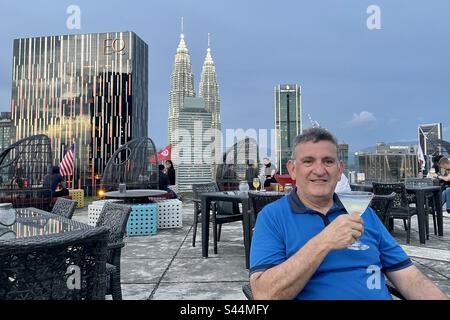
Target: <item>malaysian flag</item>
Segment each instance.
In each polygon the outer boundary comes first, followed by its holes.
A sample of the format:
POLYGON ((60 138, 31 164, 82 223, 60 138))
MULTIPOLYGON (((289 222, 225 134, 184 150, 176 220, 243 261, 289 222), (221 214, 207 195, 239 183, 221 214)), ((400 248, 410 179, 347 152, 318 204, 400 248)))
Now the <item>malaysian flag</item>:
POLYGON ((74 167, 74 144, 72 144, 68 151, 66 153, 59 166, 60 168, 60 174, 63 176, 69 176, 73 175, 74 167))

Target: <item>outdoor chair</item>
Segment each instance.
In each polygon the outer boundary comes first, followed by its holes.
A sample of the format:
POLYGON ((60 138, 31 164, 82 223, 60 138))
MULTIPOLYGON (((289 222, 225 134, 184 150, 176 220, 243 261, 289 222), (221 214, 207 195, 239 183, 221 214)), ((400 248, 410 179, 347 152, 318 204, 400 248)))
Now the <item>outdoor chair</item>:
MULTIPOLYGON (((228 202, 219 201, 211 203, 211 221, 213 225, 214 253, 217 254, 217 242, 220 240, 222 224, 243 220, 243 215, 239 211, 239 205, 228 202)), ((192 246, 195 247, 197 228, 198 223, 200 222, 199 217, 202 211, 201 204, 201 199, 200 195, 203 193, 214 192, 219 192, 218 184, 214 183, 194 184, 192 185, 194 206, 194 225, 192 246)))
POLYGON ((60 197, 58 197, 52 209, 51 213, 61 216, 62 216, 68 219, 71 219, 74 213, 76 205, 76 201, 71 200, 60 197))
POLYGON ((107 293, 112 295, 113 300, 121 300, 122 296, 120 280, 120 274, 121 270, 120 266, 121 254, 121 250, 125 245, 123 240, 125 233, 126 227, 131 210, 132 207, 110 202, 108 202, 104 205, 97 222, 96 227, 106 226, 109 230, 108 246, 106 271, 108 276, 107 287, 107 293))
POLYGON ((60 234, 53 236, 20 238, 13 241, 0 241, 0 300, 105 300, 106 280, 105 273, 108 232, 107 228, 90 228, 60 234))
MULTIPOLYGON (((437 235, 437 229, 436 204, 434 200, 434 195, 430 193, 425 195, 425 204, 427 209, 426 212, 427 216, 426 231, 426 236, 429 240, 429 220, 428 215, 431 214, 433 219, 434 234, 437 235)), ((430 179, 426 178, 422 179, 414 178, 405 179, 405 185, 408 186, 439 186, 439 180, 435 179, 430 179)), ((412 203, 416 203, 415 194, 408 194, 408 200, 412 203)))
MULTIPOLYGON (((400 300, 405 300, 404 296, 393 286, 387 283, 386 284, 390 294, 394 297, 400 300)), ((248 300, 254 300, 254 299, 251 287, 249 283, 246 283, 242 285, 242 290, 244 294, 248 300)))
POLYGON ((405 185, 404 183, 379 183, 373 182, 373 191, 375 195, 388 195, 394 192, 395 194, 390 210, 388 211, 389 219, 403 219, 404 225, 407 234, 406 241, 408 245, 410 243, 411 227, 411 217, 417 214, 417 209, 409 206, 410 202, 408 200, 405 185))
POLYGON ((388 230, 390 228, 389 223, 390 218, 389 213, 390 210, 392 206, 395 196, 395 192, 390 193, 392 194, 386 195, 376 195, 373 197, 371 202, 369 206, 370 207, 374 210, 378 217, 382 222, 388 230))
POLYGON ((252 229, 253 228, 256 222, 257 216, 262 209, 268 204, 281 198, 285 195, 284 194, 276 192, 254 192, 250 191, 249 193, 248 191, 249 201, 249 205, 251 213, 252 221, 251 220, 252 225, 252 229))

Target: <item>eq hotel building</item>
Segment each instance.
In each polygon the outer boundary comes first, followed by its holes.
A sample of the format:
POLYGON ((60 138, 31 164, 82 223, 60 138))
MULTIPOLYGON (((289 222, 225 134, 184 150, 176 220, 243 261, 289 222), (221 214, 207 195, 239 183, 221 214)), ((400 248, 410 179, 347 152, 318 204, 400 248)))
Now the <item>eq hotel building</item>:
POLYGON ((71 144, 75 143, 74 187, 83 187, 89 190, 94 186, 112 154, 123 144, 137 137, 147 137, 148 111, 148 45, 133 32, 104 33, 55 36, 15 39, 13 49, 12 94, 11 101, 12 126, 15 130, 15 141, 36 134, 45 134, 50 137, 53 151, 54 164, 58 164, 71 144))

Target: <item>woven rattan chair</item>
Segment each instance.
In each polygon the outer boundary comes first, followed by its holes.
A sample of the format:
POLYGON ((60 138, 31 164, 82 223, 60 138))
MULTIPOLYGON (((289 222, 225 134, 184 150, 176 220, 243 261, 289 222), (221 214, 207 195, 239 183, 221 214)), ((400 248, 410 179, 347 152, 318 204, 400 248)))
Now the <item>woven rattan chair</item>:
MULTIPOLYGON (((220 239, 221 234, 222 224, 243 220, 243 215, 239 211, 238 205, 228 202, 223 202, 219 201, 211 204, 211 221, 213 225, 214 253, 217 254, 217 243, 220 239)), ((215 192, 219 192, 219 189, 216 183, 206 183, 202 184, 192 184, 194 205, 194 225, 192 246, 195 246, 197 227, 202 209, 200 196, 202 193, 215 192)))
POLYGON ((109 277, 109 280, 107 284, 107 293, 112 295, 113 300, 121 300, 122 296, 120 280, 120 274, 121 270, 120 266, 121 254, 121 250, 125 245, 123 240, 125 233, 126 227, 131 210, 131 207, 119 204, 108 202, 103 207, 96 225, 97 227, 104 226, 108 228, 110 232, 109 235, 107 261, 107 273, 109 277))
POLYGON ((388 195, 394 192, 395 196, 393 200, 392 205, 388 213, 389 215, 389 219, 403 219, 404 225, 407 235, 406 241, 409 245, 410 241, 411 227, 411 217, 417 214, 417 209, 409 206, 409 202, 407 197, 405 185, 404 183, 379 183, 373 182, 373 190, 375 195, 388 195))
POLYGON ((74 213, 76 205, 76 201, 71 200, 60 197, 58 197, 54 206, 53 207, 51 212, 58 215, 62 216, 66 218, 71 219, 74 213))
POLYGON ((391 194, 387 195, 375 195, 372 200, 369 206, 370 207, 374 210, 378 217, 382 222, 385 226, 385 227, 389 229, 389 218, 390 220, 389 212, 392 206, 393 202, 395 198, 395 194, 393 191, 391 194))
POLYGON ((0 241, 0 300, 105 300, 106 280, 105 273, 108 233, 107 228, 90 228, 61 234, 53 236, 21 238, 13 241, 0 241))
POLYGON ((256 220, 257 216, 262 209, 268 204, 281 198, 285 195, 284 194, 275 192, 249 192, 248 194, 249 196, 250 208, 252 216, 252 228, 256 222, 256 220))

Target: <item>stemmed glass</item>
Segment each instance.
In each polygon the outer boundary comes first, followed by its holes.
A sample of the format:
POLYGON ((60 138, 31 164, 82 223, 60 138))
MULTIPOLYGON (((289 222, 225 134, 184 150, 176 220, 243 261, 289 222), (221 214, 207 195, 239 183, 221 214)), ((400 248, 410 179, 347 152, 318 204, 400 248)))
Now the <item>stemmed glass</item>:
MULTIPOLYGON (((357 212, 360 216, 364 213, 371 201, 374 196, 374 194, 370 192, 352 191, 350 192, 338 193, 338 197, 348 213, 351 214, 357 212)), ((358 240, 348 247, 348 249, 355 250, 366 250, 370 247, 364 244, 358 240)))
POLYGON ((255 189, 257 191, 261 184, 260 185, 260 181, 259 178, 253 178, 253 186, 255 189))

